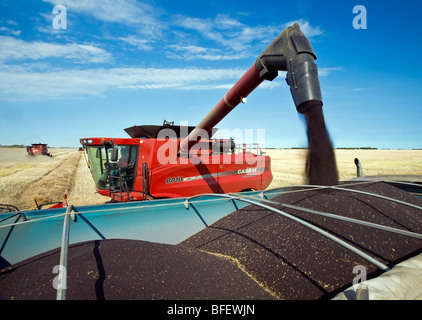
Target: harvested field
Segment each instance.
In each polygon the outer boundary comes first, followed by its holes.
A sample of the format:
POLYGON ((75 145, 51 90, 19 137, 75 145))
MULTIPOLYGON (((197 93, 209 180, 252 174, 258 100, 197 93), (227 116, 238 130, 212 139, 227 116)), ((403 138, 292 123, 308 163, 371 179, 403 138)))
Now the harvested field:
POLYGON ((78 205, 100 203, 108 199, 97 194, 94 189, 94 185, 82 153, 77 151, 77 149, 57 149, 51 147, 50 152, 54 157, 50 157, 41 155, 33 156, 29 156, 24 148, 0 148, 0 203, 17 206, 20 210, 29 210, 36 209, 36 202, 40 205, 42 204, 63 201, 63 196, 66 194, 69 200, 78 205), (78 188, 74 188, 76 183, 78 183, 78 188))
MULTIPOLYGON (((352 179, 356 177, 356 167, 353 159, 358 158, 362 164, 363 168, 363 173, 365 176, 384 175, 422 175, 422 150, 368 150, 358 149, 354 150, 350 149, 336 149, 335 153, 340 182, 352 179)), ((307 151, 306 149, 268 149, 265 153, 271 157, 273 180, 268 188, 273 188, 285 186, 306 184, 305 174, 304 174, 307 151)))
MULTIPOLYGON (((76 206, 98 204, 110 199, 95 193, 94 184, 83 153, 74 148, 50 148, 53 157, 42 156, 30 157, 24 148, 0 148, 0 203, 14 205, 23 210, 35 209, 35 199, 40 204, 48 202, 55 202, 62 201, 64 193, 68 195, 68 202, 76 206)), ((357 150, 336 150, 335 154, 341 182, 356 177, 356 170, 354 159, 359 158, 363 166, 364 175, 422 175, 422 150, 357 150)), ((307 150, 303 149, 269 149, 266 154, 271 157, 273 180, 269 188, 302 184, 306 182, 304 173, 307 150)))

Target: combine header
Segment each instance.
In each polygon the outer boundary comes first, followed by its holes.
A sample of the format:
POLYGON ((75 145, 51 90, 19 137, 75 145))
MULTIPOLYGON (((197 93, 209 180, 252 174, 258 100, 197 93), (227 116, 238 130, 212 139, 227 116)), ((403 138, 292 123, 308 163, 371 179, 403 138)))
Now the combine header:
POLYGON ((36 143, 29 146, 27 146, 27 151, 29 155, 34 156, 39 154, 46 155, 52 157, 48 150, 47 144, 37 143, 36 143))

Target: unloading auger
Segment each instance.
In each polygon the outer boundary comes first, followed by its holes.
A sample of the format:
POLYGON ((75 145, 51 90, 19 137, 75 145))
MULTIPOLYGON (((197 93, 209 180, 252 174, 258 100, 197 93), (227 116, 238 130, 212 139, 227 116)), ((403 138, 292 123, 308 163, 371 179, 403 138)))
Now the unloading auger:
POLYGON ((265 80, 273 81, 278 75, 278 71, 287 71, 287 83, 289 84, 291 93, 297 109, 301 113, 306 113, 308 108, 312 106, 309 102, 316 101, 322 105, 322 99, 317 66, 314 61, 316 57, 309 41, 300 29, 299 25, 296 23, 283 31, 257 58, 255 62, 196 127, 180 144, 180 150, 186 152, 195 142, 199 130, 205 130, 206 133, 217 124, 265 80))
POLYGON ((305 116, 308 127, 308 133, 309 151, 306 169, 309 183, 330 185, 338 183, 338 178, 333 149, 326 129, 322 111, 323 102, 321 92, 317 65, 315 64, 316 56, 309 41, 300 29, 299 24, 295 24, 285 29, 257 58, 255 62, 186 138, 181 141, 179 150, 180 154, 188 153, 189 149, 198 142, 198 138, 205 132, 209 132, 217 124, 265 80, 273 81, 277 76, 279 71, 287 71, 286 80, 289 86, 297 111, 305 116))

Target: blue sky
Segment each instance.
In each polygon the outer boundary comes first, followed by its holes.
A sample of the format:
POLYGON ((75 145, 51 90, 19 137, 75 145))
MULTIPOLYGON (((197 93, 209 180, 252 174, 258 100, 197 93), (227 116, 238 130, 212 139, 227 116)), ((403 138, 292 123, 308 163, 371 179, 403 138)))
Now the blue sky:
MULTIPOLYGON (((313 1, 309 0, 282 1, 203 1, 67 0, 0 0, 0 145, 42 143, 57 147, 77 147, 81 137, 125 137, 124 128, 143 124, 162 124, 163 120, 197 124, 254 62, 256 58, 285 27, 297 21, 310 40, 316 54, 320 77, 326 122, 335 147, 422 148, 422 69, 421 56, 422 6, 419 1, 313 1), (357 15, 352 9, 358 4, 366 7, 367 29, 355 29, 352 22, 357 15), (56 29, 53 24, 59 13, 53 13, 53 8, 60 3, 66 8, 66 29, 56 29)), ((265 128, 265 147, 307 147, 305 125, 301 116, 296 112, 284 72, 272 82, 266 82, 248 96, 248 103, 239 105, 217 127, 227 131, 256 132, 265 128)))

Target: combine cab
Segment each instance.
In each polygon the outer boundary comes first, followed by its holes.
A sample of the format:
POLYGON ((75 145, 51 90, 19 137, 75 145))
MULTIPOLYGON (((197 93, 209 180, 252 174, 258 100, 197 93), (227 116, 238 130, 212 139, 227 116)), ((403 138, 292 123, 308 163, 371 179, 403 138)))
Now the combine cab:
POLYGON ((174 198, 206 193, 225 193, 264 189, 272 182, 272 175, 270 167, 270 158, 262 153, 257 145, 254 152, 245 148, 236 149, 233 139, 206 139, 207 136, 212 137, 216 129, 204 132, 200 141, 186 153, 182 153, 178 147, 182 139, 192 132, 195 127, 183 126, 177 126, 165 123, 161 126, 147 125, 130 127, 125 130, 131 138, 84 138, 79 140, 86 150, 88 158, 88 164, 95 182, 97 192, 105 196, 111 197, 113 201, 143 200, 157 198, 174 198))
POLYGON ((51 157, 52 156, 48 151, 48 149, 47 144, 37 143, 35 144, 30 145, 32 146, 27 146, 27 151, 29 155, 34 156, 39 154, 46 155, 51 157))

